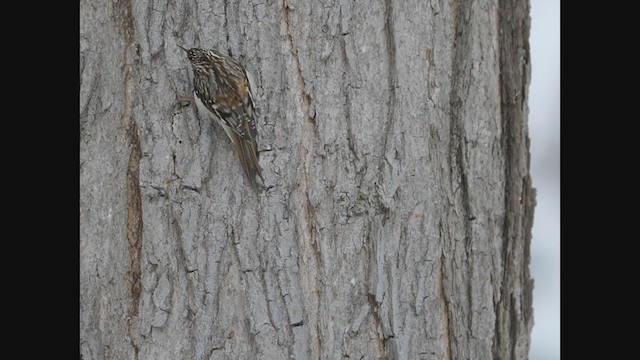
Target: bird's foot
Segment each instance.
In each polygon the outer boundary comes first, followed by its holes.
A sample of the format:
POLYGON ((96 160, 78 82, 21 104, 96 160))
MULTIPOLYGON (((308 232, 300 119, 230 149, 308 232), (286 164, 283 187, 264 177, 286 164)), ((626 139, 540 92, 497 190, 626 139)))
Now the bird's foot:
POLYGON ((193 103, 194 103, 194 97, 192 96, 177 96, 177 100, 175 106, 179 108, 187 107, 188 106, 193 103))

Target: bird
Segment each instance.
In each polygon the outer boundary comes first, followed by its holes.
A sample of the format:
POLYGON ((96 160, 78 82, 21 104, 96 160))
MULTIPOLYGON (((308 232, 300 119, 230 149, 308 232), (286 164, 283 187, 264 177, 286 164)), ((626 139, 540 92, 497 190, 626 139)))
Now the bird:
POLYGON ((215 49, 207 49, 195 48, 187 49, 178 45, 186 53, 193 70, 194 78, 194 99, 199 113, 208 114, 220 124, 236 149, 241 165, 251 184, 258 184, 264 186, 264 181, 259 164, 256 140, 257 135, 256 120, 258 116, 254 99, 250 77, 244 66, 232 57, 224 55, 215 49))

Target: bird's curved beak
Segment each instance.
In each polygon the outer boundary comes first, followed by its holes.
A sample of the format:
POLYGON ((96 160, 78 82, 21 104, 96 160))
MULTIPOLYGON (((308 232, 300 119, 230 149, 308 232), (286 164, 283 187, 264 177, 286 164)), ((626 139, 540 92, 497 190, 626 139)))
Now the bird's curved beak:
POLYGON ((186 52, 188 52, 188 50, 183 47, 179 45, 176 45, 186 52))

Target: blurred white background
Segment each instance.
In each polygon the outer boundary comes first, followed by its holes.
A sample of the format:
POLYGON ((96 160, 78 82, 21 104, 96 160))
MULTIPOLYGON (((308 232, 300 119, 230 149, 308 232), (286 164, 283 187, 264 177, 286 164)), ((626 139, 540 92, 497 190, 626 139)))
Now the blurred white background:
POLYGON ((534 323, 530 356, 530 360, 549 360, 560 359, 560 163, 559 159, 560 149, 560 0, 531 0, 531 24, 530 43, 532 63, 531 81, 529 97, 529 129, 531 141, 531 168, 534 186, 537 190, 537 205, 535 210, 532 243, 532 275, 535 281, 533 302, 534 312, 534 323))

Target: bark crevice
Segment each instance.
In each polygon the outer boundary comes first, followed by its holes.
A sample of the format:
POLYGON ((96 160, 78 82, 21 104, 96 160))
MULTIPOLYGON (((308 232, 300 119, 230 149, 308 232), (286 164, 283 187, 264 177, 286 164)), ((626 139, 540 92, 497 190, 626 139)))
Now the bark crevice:
POLYGON ((529 274, 531 229, 533 221, 533 209, 535 205, 535 193, 532 188, 529 172, 529 142, 526 132, 526 109, 527 89, 530 77, 528 43, 530 24, 528 1, 515 3, 505 0, 500 0, 498 4, 499 64, 499 85, 501 126, 500 143, 503 154, 505 187, 504 200, 504 217, 502 231, 503 246, 501 255, 503 272, 500 281, 500 297, 495 303, 495 337, 492 349, 495 358, 509 357, 516 358, 523 353, 528 353, 529 343, 528 335, 532 326, 532 301, 533 281, 529 274))
POLYGON ((387 71, 386 77, 387 76, 389 96, 388 101, 388 110, 387 121, 385 122, 385 126, 383 144, 383 159, 385 159, 388 149, 388 144, 392 129, 394 128, 397 97, 396 86, 397 86, 396 41, 394 27, 394 23, 393 4, 392 0, 385 0, 384 17, 384 28, 387 54, 388 58, 387 71))
POLYGON ((130 344, 134 351, 134 358, 138 358, 139 347, 136 343, 132 328, 134 320, 139 315, 139 306, 142 290, 141 274, 142 274, 141 264, 143 233, 142 199, 140 183, 140 162, 142 155, 141 145, 138 128, 134 113, 134 109, 138 102, 137 88, 140 76, 139 48, 135 42, 135 30, 132 5, 131 0, 120 0, 115 3, 125 43, 122 66, 124 70, 123 97, 124 106, 120 118, 120 125, 127 129, 127 134, 129 139, 130 149, 126 178, 127 232, 129 263, 129 270, 127 274, 129 289, 129 299, 127 329, 130 344))

